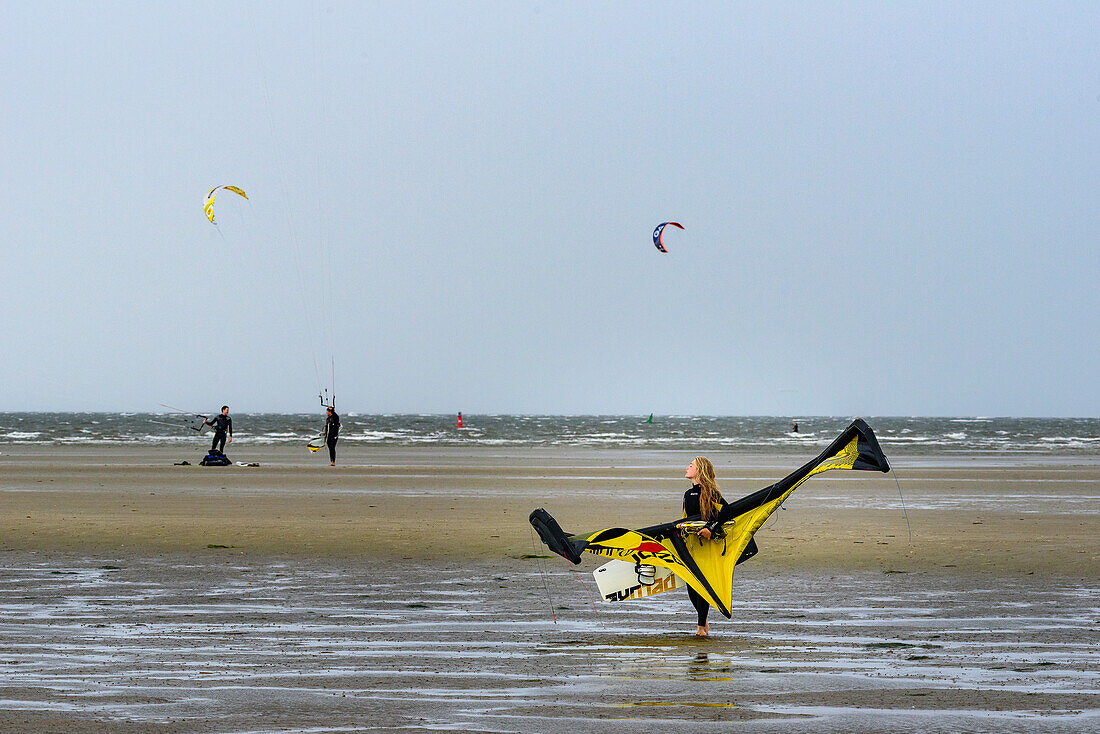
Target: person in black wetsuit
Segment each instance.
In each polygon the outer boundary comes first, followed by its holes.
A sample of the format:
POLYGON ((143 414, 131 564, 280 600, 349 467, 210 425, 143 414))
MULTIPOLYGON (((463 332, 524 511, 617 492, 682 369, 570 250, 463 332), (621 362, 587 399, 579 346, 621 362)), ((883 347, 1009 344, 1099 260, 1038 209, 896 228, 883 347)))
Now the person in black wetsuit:
POLYGON ((204 424, 214 427, 214 435, 211 446, 211 451, 217 450, 223 452, 228 437, 228 441, 232 443, 232 420, 229 414, 229 406, 222 405, 221 414, 211 419, 204 419, 204 424))
POLYGON ((333 406, 326 406, 326 415, 327 413, 325 428, 326 444, 328 448, 330 459, 330 466, 335 466, 336 452, 336 448, 340 427, 340 419, 333 406))
MULTIPOLYGON (((684 493, 683 508, 684 517, 698 516, 706 523, 705 527, 698 531, 698 535, 705 540, 710 540, 725 519, 721 511, 727 506, 718 489, 713 464, 706 457, 698 456, 687 466, 685 477, 693 482, 693 486, 684 493)), ((689 585, 688 595, 697 612, 697 636, 704 637, 709 636, 709 624, 706 619, 711 605, 689 585)))

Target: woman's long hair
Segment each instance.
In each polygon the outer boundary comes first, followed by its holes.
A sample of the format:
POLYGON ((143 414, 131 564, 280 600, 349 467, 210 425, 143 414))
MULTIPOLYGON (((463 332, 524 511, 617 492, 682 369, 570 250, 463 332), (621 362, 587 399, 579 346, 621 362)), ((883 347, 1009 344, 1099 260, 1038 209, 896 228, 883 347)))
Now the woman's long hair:
POLYGON ((719 502, 722 498, 716 482, 714 467, 708 459, 702 456, 695 456, 694 463, 696 470, 695 482, 700 486, 699 504, 701 517, 704 522, 709 522, 715 512, 715 503, 719 502))

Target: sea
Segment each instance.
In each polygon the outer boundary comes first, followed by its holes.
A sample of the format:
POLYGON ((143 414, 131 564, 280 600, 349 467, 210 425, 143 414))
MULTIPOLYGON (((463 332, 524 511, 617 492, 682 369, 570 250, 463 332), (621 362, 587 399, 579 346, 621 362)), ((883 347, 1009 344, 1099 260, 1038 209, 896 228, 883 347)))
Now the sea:
MULTIPOLYGON (((654 415, 650 424, 646 415, 463 415, 464 428, 456 428, 456 414, 359 414, 351 412, 342 414, 341 442, 398 446, 547 446, 736 451, 803 454, 808 447, 828 445, 853 419, 847 416, 708 416, 654 415)), ((906 417, 865 417, 890 453, 955 454, 1055 454, 1069 456, 1100 456, 1100 418, 906 417)), ((141 443, 166 445, 195 441, 191 415, 178 412, 144 413, 34 413, 0 412, 0 453, 5 445, 80 445, 141 443)), ((233 413, 234 438, 258 444, 299 444, 319 435, 325 418, 321 414, 233 413)))

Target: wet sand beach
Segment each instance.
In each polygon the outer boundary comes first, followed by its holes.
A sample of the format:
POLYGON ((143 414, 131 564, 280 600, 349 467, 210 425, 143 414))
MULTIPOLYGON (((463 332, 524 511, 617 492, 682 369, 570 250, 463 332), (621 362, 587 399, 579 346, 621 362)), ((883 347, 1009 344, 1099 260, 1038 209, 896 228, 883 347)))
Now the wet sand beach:
MULTIPOLYGON (((336 469, 299 448, 230 446, 231 458, 261 463, 259 467, 172 466, 200 455, 176 447, 6 446, 0 459, 0 701, 0 731, 271 731, 651 731, 731 729, 845 731, 897 730, 1086 731, 1100 725, 1100 501, 1100 462, 1091 459, 894 456, 912 534, 910 538, 894 478, 884 474, 836 472, 811 479, 757 535, 761 554, 738 568, 732 621, 712 613, 712 639, 696 640, 690 604, 681 592, 614 605, 593 600, 595 558, 575 570, 561 558, 545 558, 526 520, 531 508, 545 506, 569 531, 650 524, 678 515, 688 454, 676 451, 548 448, 348 447, 336 469)), ((802 462, 791 457, 712 453, 724 495, 734 498, 768 485, 802 462)))

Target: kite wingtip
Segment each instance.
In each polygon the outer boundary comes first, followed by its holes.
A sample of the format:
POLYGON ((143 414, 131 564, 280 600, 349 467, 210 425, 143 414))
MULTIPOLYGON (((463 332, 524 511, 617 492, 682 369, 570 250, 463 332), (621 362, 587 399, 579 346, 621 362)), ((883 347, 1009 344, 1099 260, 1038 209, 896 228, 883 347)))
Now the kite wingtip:
POLYGON ((581 554, 583 547, 578 548, 553 517, 544 508, 536 508, 529 516, 529 521, 537 532, 540 538, 550 550, 578 566, 581 562, 581 554))

